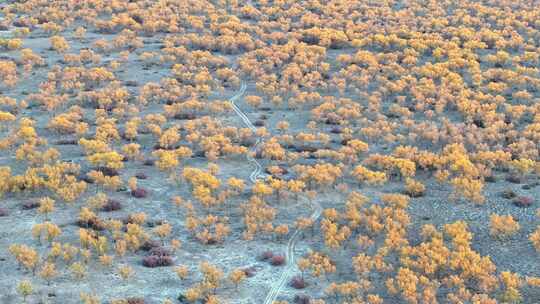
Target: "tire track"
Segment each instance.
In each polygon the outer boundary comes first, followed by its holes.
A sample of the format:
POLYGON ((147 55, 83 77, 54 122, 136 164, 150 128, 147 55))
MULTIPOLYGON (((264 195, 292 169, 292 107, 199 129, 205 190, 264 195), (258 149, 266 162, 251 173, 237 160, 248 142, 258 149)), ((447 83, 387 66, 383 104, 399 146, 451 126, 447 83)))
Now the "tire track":
MULTIPOLYGON (((300 236, 300 230, 296 229, 287 243, 286 258, 286 263, 285 267, 277 281, 273 283, 265 299, 264 304, 271 304, 274 302, 285 285, 288 279, 295 269, 295 255, 294 253, 296 245, 300 236)), ((234 96, 229 99, 230 104, 235 112, 242 120, 247 127, 255 133, 257 129, 252 123, 242 110, 234 103, 244 95, 247 87, 244 81, 242 82, 240 90, 234 96)), ((251 150, 247 155, 247 160, 255 166, 254 170, 250 175, 250 179, 252 183, 255 183, 259 177, 262 170, 262 166, 252 155, 256 150, 258 146, 262 141, 262 137, 258 137, 251 150)), ((314 222, 319 218, 323 208, 316 202, 310 202, 304 195, 299 197, 314 210, 310 217, 310 219, 314 222)))

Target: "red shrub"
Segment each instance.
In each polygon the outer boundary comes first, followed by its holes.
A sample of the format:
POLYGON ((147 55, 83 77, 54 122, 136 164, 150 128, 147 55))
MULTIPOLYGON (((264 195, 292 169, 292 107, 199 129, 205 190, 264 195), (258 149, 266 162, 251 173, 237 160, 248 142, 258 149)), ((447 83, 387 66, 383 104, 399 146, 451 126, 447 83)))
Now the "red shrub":
POLYGON ((302 289, 306 287, 306 283, 304 279, 300 276, 295 276, 297 277, 293 277, 290 282, 290 286, 296 289, 302 289))
POLYGON ((160 262, 160 258, 156 256, 147 256, 143 258, 143 266, 151 268, 159 267, 160 262))
POLYGON ((311 302, 310 297, 307 295, 296 295, 294 299, 294 303, 297 304, 310 304, 311 302))
POLYGON ((173 265, 173 260, 171 256, 162 256, 150 255, 143 258, 143 266, 151 268, 169 266, 173 265))
POLYGON ((247 267, 249 268, 245 268, 241 270, 245 273, 246 277, 253 277, 255 275, 256 271, 257 270, 253 267, 247 267))
POLYGON ((148 194, 146 189, 141 188, 137 188, 137 189, 131 191, 131 195, 136 198, 143 198, 147 197, 148 194))
POLYGON ((485 176, 484 180, 489 183, 495 183, 497 180, 496 176, 492 175, 487 175, 489 176, 485 176))
POLYGON ((78 141, 74 139, 62 139, 64 140, 59 140, 53 143, 56 145, 78 145, 78 141))
POLYGON ((341 128, 337 127, 333 127, 330 131, 330 133, 337 134, 341 134, 343 132, 341 128))
POLYGON ((317 152, 318 149, 315 147, 304 145, 298 145, 300 146, 295 146, 295 150, 300 153, 303 152, 310 152, 312 153, 317 152))
POLYGON ((516 206, 521 207, 528 207, 532 205, 534 201, 535 200, 531 197, 524 196, 520 196, 513 200, 513 204, 516 206))
POLYGON ((170 256, 164 256, 160 257, 160 265, 163 266, 170 266, 174 264, 173 258, 170 256))
POLYGON ((218 240, 217 239, 213 237, 209 237, 206 241, 206 244, 209 245, 214 245, 218 243, 218 240))
MULTIPOLYGON (((132 80, 129 80, 125 81, 125 86, 130 87, 137 87, 139 85, 137 81, 132 80)), ((137 16, 132 16, 135 17, 137 16)))
POLYGON ((101 231, 105 230, 105 224, 98 218, 93 218, 86 221, 80 221, 82 220, 77 221, 77 225, 82 228, 88 228, 92 229, 96 231, 101 231))
POLYGON ((506 179, 507 181, 512 183, 519 184, 522 182, 520 177, 516 175, 511 174, 506 177, 506 179))
POLYGON ((109 199, 106 204, 102 207, 102 211, 108 212, 120 210, 122 209, 122 206, 120 202, 116 200, 112 199, 109 199))
POLYGON ((276 266, 280 266, 285 264, 285 257, 281 255, 275 255, 271 258, 270 263, 271 265, 276 266))
POLYGON ((127 303, 128 304, 145 304, 145 300, 142 298, 128 298, 126 299, 127 303))
POLYGON ((144 242, 140 248, 141 250, 145 251, 149 251, 153 249, 153 248, 160 247, 161 245, 159 241, 155 240, 148 240, 144 242))
POLYGON ((192 120, 196 119, 196 115, 191 113, 178 113, 180 114, 176 114, 173 118, 179 120, 192 120))
POLYGON ((154 247, 149 250, 149 254, 155 256, 161 257, 166 256, 171 256, 172 254, 169 249, 160 246, 158 247, 154 247))
POLYGON ((326 121, 325 122, 326 124, 331 125, 337 125, 341 124, 341 119, 339 117, 331 116, 333 117, 328 117, 326 121))
POLYGON ((536 181, 529 184, 526 184, 522 186, 522 189, 527 190, 529 190, 536 187, 540 185, 540 181, 536 181))
POLYGON ((115 169, 110 168, 106 167, 98 167, 94 169, 97 171, 99 171, 103 173, 103 175, 111 177, 119 175, 118 171, 115 169))
POLYGON ((506 199, 511 199, 516 197, 516 193, 511 189, 505 189, 501 194, 502 197, 506 199))
POLYGON ((136 178, 139 179, 143 179, 141 180, 147 179, 147 175, 145 173, 141 172, 137 172, 135 175, 136 178))
POLYGON ((29 210, 34 209, 39 207, 41 205, 38 202, 34 201, 27 201, 22 204, 22 209, 25 210, 29 210))
POLYGON ((6 209, 2 208, 0 208, 0 217, 4 217, 9 215, 9 213, 6 209))
POLYGON ((271 251, 265 251, 260 255, 259 259, 263 261, 265 261, 271 259, 273 256, 273 252, 271 251))

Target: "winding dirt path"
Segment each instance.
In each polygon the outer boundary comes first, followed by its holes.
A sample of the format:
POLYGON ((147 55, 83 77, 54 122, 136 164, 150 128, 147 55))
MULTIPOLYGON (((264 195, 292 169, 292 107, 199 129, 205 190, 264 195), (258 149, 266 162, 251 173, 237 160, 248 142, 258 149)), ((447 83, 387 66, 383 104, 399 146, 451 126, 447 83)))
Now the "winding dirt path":
MULTIPOLYGON (((286 260, 287 262, 279 278, 273 282, 272 286, 265 299, 264 304, 271 304, 275 301, 277 297, 296 267, 294 250, 301 234, 301 230, 296 229, 287 243, 286 256, 286 260)), ((235 103, 240 98, 244 95, 247 87, 243 81, 240 90, 232 97, 229 100, 235 112, 242 120, 246 126, 255 132, 257 129, 249 119, 235 103)), ((252 153, 247 153, 247 160, 256 167, 250 176, 250 179, 254 184, 257 180, 262 170, 262 166, 252 155, 252 153)), ((312 208, 313 212, 310 217, 315 222, 320 216, 323 208, 316 202, 312 202, 304 196, 300 196, 301 200, 312 208)), ((258 137, 250 152, 255 152, 258 146, 262 141, 262 137, 258 137)))

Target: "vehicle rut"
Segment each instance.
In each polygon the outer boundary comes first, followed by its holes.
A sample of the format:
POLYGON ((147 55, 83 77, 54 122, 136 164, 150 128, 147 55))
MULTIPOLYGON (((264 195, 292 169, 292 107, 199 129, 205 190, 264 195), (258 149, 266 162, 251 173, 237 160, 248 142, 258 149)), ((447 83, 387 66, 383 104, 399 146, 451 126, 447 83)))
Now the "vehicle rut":
MULTIPOLYGON (((286 256, 286 264, 279 278, 272 285, 265 299, 264 304, 272 304, 277 298, 295 268, 295 256, 294 254, 295 248, 301 234, 299 229, 296 229, 291 236, 287 243, 286 256)), ((245 125, 255 133, 257 129, 246 115, 235 103, 240 98, 244 95, 247 87, 244 81, 241 85, 240 89, 234 96, 229 99, 230 104, 235 112, 242 120, 245 125)), ((250 179, 252 183, 255 183, 259 177, 262 170, 262 165, 251 155, 255 153, 247 153, 247 160, 255 166, 255 168, 250 175, 250 179)), ((301 199, 313 209, 313 212, 310 217, 315 223, 320 216, 323 208, 316 202, 312 202, 304 196, 300 196, 299 199, 301 199)), ((250 152, 256 152, 258 146, 262 141, 262 137, 258 137, 250 152)))

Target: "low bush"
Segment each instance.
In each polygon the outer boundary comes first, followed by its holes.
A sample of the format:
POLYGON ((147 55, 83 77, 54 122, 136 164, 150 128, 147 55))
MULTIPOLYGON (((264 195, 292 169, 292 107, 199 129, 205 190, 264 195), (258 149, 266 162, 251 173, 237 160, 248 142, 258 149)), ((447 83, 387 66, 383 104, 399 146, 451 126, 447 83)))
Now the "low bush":
POLYGON ((307 295, 296 295, 294 298, 294 303, 297 304, 310 304, 311 302, 311 300, 309 296, 307 295))
POLYGON ((141 250, 145 251, 149 251, 153 249, 153 248, 160 247, 161 245, 159 241, 155 240, 148 240, 144 242, 140 248, 141 250))
POLYGON ((172 252, 168 249, 164 247, 160 246, 156 247, 154 247, 149 250, 149 254, 155 256, 163 257, 164 256, 171 256, 172 254, 172 252))
POLYGON ((300 276, 295 276, 297 277, 293 277, 290 282, 290 286, 296 289, 303 289, 306 287, 306 283, 304 279, 300 276))
POLYGON ((265 251, 260 255, 259 260, 264 261, 270 260, 273 256, 273 252, 271 251, 265 251))
POLYGON ((8 211, 6 211, 8 210, 4 208, 0 208, 0 217, 4 217, 9 215, 8 211))
POLYGON ((514 205, 520 207, 528 207, 532 205, 534 201, 535 200, 531 197, 525 196, 521 196, 514 199, 513 202, 514 205))
POLYGON ((143 198, 147 197, 148 193, 146 189, 142 188, 138 188, 131 191, 131 195, 136 198, 143 198))
POLYGON ((130 87, 137 87, 139 85, 137 81, 130 80, 126 80, 128 81, 125 81, 125 86, 130 87))
POLYGON ((509 189, 505 189, 501 194, 502 197, 506 199, 511 199, 516 197, 517 196, 515 192, 513 190, 509 189))
POLYGON ((512 183, 519 184, 522 182, 520 177, 516 175, 511 174, 506 177, 506 179, 507 181, 512 183))
POLYGON ((473 122, 473 124, 480 128, 485 128, 485 124, 484 121, 483 121, 479 119, 474 119, 473 122))
POLYGON ((246 277, 251 277, 255 276, 256 272, 256 269, 253 267, 248 267, 241 270, 245 273, 246 277))
POLYGON ((74 139, 66 139, 62 140, 59 140, 53 143, 56 145, 78 145, 78 141, 74 139))
POLYGON ((142 298, 135 297, 131 297, 129 298, 114 300, 112 300, 112 301, 108 303, 112 304, 145 304, 145 300, 142 298))
POLYGON ((210 236, 206 241, 206 245, 214 245, 218 243, 218 240, 214 237, 210 236))
POLYGON ((118 201, 113 199, 109 199, 106 203, 102 208, 102 211, 108 212, 120 210, 122 209, 122 204, 118 201))
POLYGON ((330 133, 335 134, 341 134, 343 132, 341 128, 339 127, 333 127, 330 131, 330 133))
POLYGON ((270 264, 274 266, 280 266, 285 264, 285 257, 281 255, 274 255, 270 260, 270 264))
POLYGON ((126 301, 127 299, 127 304, 145 304, 145 300, 142 298, 138 298, 132 297, 134 298, 127 298, 126 301))
POLYGON ((88 221, 84 221, 80 220, 77 221, 77 225, 82 228, 88 228, 92 229, 96 231, 102 231, 106 228, 104 223, 100 219, 96 217, 96 218, 89 219, 88 221))
POLYGON ((143 258, 143 266, 150 268, 162 267, 169 266, 173 265, 173 260, 171 256, 162 256, 150 255, 143 258))
POLYGON ((12 24, 15 27, 32 27, 32 24, 26 19, 17 19, 13 21, 12 24))
POLYGON ((485 177, 484 180, 489 183, 493 183, 497 182, 497 178, 493 175, 489 175, 485 177))
POLYGON ((40 206, 39 202, 35 201, 27 201, 22 204, 22 209, 25 210, 29 210, 38 208, 40 206))
POLYGON ((110 176, 108 177, 118 176, 119 174, 119 172, 115 169, 110 168, 106 167, 97 167, 93 169, 102 173, 103 173, 104 176, 110 176))
POLYGON ((160 258, 156 256, 147 256, 143 258, 143 266, 151 268, 159 267, 160 265, 160 258))
POLYGON ((295 151, 300 153, 303 152, 309 152, 313 153, 318 151, 319 150, 315 147, 303 145, 298 145, 300 146, 295 146, 295 151))
POLYGON ((147 179, 147 175, 145 173, 141 172, 137 172, 135 175, 135 176, 137 179, 141 179, 142 180, 147 179))
POLYGON ((533 183, 526 184, 522 186, 522 189, 527 190, 529 190, 536 187, 540 185, 540 182, 536 181, 537 182, 531 182, 533 183))
POLYGON ((191 113, 178 113, 180 114, 176 114, 173 118, 177 120, 193 120, 197 118, 197 116, 195 114, 191 113))
POLYGON ((188 301, 186 296, 183 294, 179 294, 178 298, 177 298, 180 304, 181 303, 189 303, 189 301, 188 301))
POLYGON ((332 116, 333 117, 328 117, 325 122, 325 124, 330 125, 338 125, 342 123, 342 119, 341 118, 332 116))

